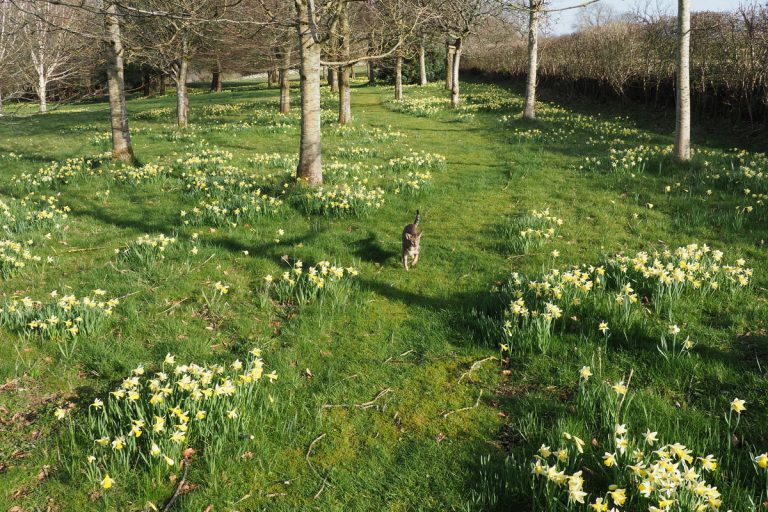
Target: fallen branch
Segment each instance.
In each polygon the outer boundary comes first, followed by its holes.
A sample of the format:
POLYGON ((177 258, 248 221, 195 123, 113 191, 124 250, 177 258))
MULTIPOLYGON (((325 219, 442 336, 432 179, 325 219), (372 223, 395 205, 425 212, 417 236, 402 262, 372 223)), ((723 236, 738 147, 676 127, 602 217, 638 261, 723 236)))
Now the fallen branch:
POLYGON ((325 488, 327 481, 328 477, 327 473, 324 477, 315 469, 310 460, 310 456, 312 452, 314 445, 327 435, 323 433, 312 441, 310 444, 306 454, 305 459, 309 467, 316 476, 323 479, 322 485, 317 493, 315 494, 314 499, 318 498, 325 488))
POLYGON ((480 367, 483 363, 488 361, 498 359, 494 356, 490 356, 475 362, 472 364, 468 371, 464 372, 459 378, 458 382, 461 383, 464 378, 469 375, 475 370, 480 367))
POLYGON ((393 391, 391 388, 385 388, 378 393, 372 400, 364 403, 358 404, 325 404, 321 407, 324 409, 328 408, 343 407, 355 407, 361 409, 367 409, 374 406, 379 399, 383 396, 393 391))
POLYGON ((183 471, 182 476, 177 485, 171 497, 166 504, 162 512, 166 512, 170 509, 177 499, 184 484, 186 480, 189 464, 189 462, 186 458, 182 460, 183 471))
POLYGON ((447 418, 449 415, 468 410, 473 409, 478 407, 483 393, 483 391, 481 390, 475 403, 473 406, 466 407, 452 411, 447 412, 443 414, 442 415, 443 418, 447 418))

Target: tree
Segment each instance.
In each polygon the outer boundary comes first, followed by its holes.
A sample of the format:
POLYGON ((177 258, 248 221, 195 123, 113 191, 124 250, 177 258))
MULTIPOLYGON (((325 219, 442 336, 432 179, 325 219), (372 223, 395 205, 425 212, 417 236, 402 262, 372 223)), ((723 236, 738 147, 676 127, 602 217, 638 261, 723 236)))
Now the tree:
POLYGON ((542 16, 549 13, 564 11, 584 7, 598 2, 601 0, 587 0, 579 4, 565 7, 553 8, 547 8, 549 0, 498 0, 507 13, 524 13, 528 18, 528 67, 523 118, 528 119, 534 119, 538 68, 538 47, 539 25, 542 16))
POLYGON ((690 7, 689 0, 678 0, 678 30, 677 34, 678 40, 676 90, 677 90, 676 109, 676 124, 674 150, 673 154, 676 161, 685 162, 690 160, 691 153, 690 148, 690 119, 691 115, 690 86, 690 7))
POLYGON ((29 65, 21 67, 22 73, 38 97, 39 103, 39 112, 44 113, 48 111, 48 93, 51 86, 72 77, 78 70, 77 56, 82 46, 82 40, 76 33, 80 19, 70 8, 46 2, 34 1, 20 2, 21 21, 21 33, 16 43, 20 45, 21 51, 29 56, 29 65))
POLYGON ((116 2, 109 0, 99 0, 99 12, 103 18, 105 30, 107 65, 107 71, 112 139, 112 159, 132 164, 135 160, 129 129, 126 104, 124 72, 124 53, 120 13, 116 2))
POLYGON ((4 116, 3 101, 21 91, 19 72, 21 68, 21 56, 19 40, 20 34, 19 12, 14 7, 10 0, 0 0, 0 117, 4 116))
POLYGON ((460 69, 463 46, 465 39, 489 16, 496 11, 496 5, 486 0, 445 0, 439 7, 438 20, 449 39, 448 54, 448 71, 450 78, 447 82, 451 91, 451 104, 454 108, 460 105, 460 69))

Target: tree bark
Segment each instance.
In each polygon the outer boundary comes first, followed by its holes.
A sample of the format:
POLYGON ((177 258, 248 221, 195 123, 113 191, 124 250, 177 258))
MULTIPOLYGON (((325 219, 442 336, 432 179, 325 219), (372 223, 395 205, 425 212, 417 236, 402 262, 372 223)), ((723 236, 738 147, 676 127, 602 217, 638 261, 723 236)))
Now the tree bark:
POLYGON ((426 51, 423 42, 419 47, 419 59, 420 85, 424 86, 428 84, 426 69, 426 51))
POLYGON ((112 139, 112 159, 130 163, 135 161, 129 130, 126 104, 124 78, 124 55, 121 32, 120 21, 115 3, 111 2, 106 5, 105 25, 107 36, 107 71, 112 139))
POLYGON ((145 97, 151 96, 151 75, 150 70, 145 68, 142 74, 142 83, 143 93, 145 97))
POLYGON ((39 100, 39 113, 47 113, 47 81, 45 77, 45 73, 44 69, 41 65, 38 71, 38 79, 37 92, 39 100))
POLYGON ((462 39, 456 39, 452 70, 453 74, 451 82, 451 104, 454 108, 459 106, 460 102, 460 82, 459 78, 460 72, 460 62, 462 50, 462 39))
POLYGON ((340 80, 339 89, 339 115, 338 120, 339 124, 344 125, 351 124, 352 120, 351 103, 351 89, 350 84, 351 66, 343 66, 340 70, 339 76, 340 80))
POLYGON ((280 87, 280 114, 289 114, 291 106, 290 105, 291 100, 290 95, 290 82, 289 75, 291 63, 291 50, 289 47, 284 53, 279 77, 280 87))
MULTIPOLYGON (((339 101, 338 124, 345 125, 351 124, 352 120, 351 103, 351 94, 350 81, 353 65, 343 65, 338 69, 339 91, 339 101)), ((343 58, 346 62, 350 60, 350 47, 351 31, 347 9, 346 8, 341 11, 340 22, 341 38, 340 45, 343 51, 343 58)))
POLYGON ((166 78, 164 74, 162 74, 158 77, 159 83, 159 94, 162 96, 166 94, 166 78))
POLYGON ((678 0, 678 44, 677 67, 677 79, 676 126, 674 150, 674 159, 680 162, 688 162, 691 156, 690 143, 691 102, 690 93, 690 7, 689 0, 678 0))
POLYGON ((212 73, 212 78, 211 82, 210 91, 215 93, 220 92, 222 87, 221 84, 221 76, 219 71, 215 70, 212 73))
POLYGON ((535 119, 535 107, 536 89, 538 62, 538 28, 541 4, 541 0, 531 0, 529 14, 528 47, 528 71, 523 119, 535 119))
POLYGON ((455 49, 454 46, 447 42, 446 49, 446 67, 445 90, 452 90, 453 73, 454 53, 455 49))
POLYGON ((0 118, 4 116, 4 112, 3 99, 2 91, 0 89, 0 118))
POLYGON ((336 68, 329 66, 328 69, 328 82, 330 89, 332 93, 337 93, 339 89, 338 78, 338 71, 336 68))
POLYGON ((399 101, 403 99, 402 71, 403 57, 398 55, 396 59, 395 72, 395 100, 399 101))
POLYGON ((311 27, 312 23, 308 0, 294 0, 297 13, 297 28, 300 45, 301 112, 301 133, 299 163, 297 169, 297 180, 311 186, 319 186, 323 184, 321 149, 321 97, 320 80, 321 58, 321 45, 314 38, 311 27))
POLYGON ((368 64, 368 85, 371 86, 375 85, 376 81, 375 72, 375 65, 373 61, 369 60, 367 64, 368 64))
POLYGON ((187 86, 188 70, 188 61, 186 57, 182 57, 178 65, 175 78, 177 89, 177 124, 179 128, 183 129, 188 126, 188 118, 189 102, 187 86))

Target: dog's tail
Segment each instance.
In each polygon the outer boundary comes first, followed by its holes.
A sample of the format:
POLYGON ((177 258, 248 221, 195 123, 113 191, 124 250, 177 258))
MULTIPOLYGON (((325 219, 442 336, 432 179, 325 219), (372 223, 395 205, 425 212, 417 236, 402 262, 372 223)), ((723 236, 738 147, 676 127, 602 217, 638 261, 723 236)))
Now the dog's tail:
POLYGON ((415 219, 413 224, 417 227, 420 221, 420 213, 417 209, 415 219))

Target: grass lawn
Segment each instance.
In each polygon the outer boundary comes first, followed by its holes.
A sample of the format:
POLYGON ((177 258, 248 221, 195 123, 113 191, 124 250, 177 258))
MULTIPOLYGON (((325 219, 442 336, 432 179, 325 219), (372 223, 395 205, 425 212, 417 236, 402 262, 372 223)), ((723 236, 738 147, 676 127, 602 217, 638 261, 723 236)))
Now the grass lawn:
POLYGON ((174 96, 130 100, 131 130, 141 169, 118 168, 108 162, 108 111, 105 103, 70 106, 45 114, 0 120, 0 166, 4 238, 22 245, 1 242, 0 381, 0 510, 158 510, 173 493, 182 474, 183 448, 195 448, 175 510, 586 510, 586 505, 568 505, 568 481, 555 475, 582 471, 587 501, 622 502, 607 486, 627 488, 627 511, 657 506, 663 489, 676 489, 671 510, 719 508, 716 485, 725 510, 750 510, 766 499, 766 474, 758 455, 768 450, 766 382, 766 204, 768 160, 763 154, 720 150, 732 139, 726 134, 699 150, 690 166, 677 166, 668 159, 669 125, 646 117, 619 117, 542 102, 537 122, 519 120, 522 99, 517 92, 492 85, 466 84, 464 108, 452 112, 441 86, 406 87, 406 101, 395 105, 390 87, 353 87, 353 128, 334 126, 335 97, 323 91, 325 187, 319 195, 289 184, 298 145, 298 117, 277 115, 278 91, 243 81, 218 94, 199 91, 191 96, 191 129, 179 134, 173 127, 174 96), (419 208, 423 255, 409 273, 400 266, 400 236, 419 208), (651 468, 664 474, 647 498, 638 490, 651 468), (688 469, 690 486, 670 483, 673 472, 688 469), (734 398, 745 400, 746 411, 731 411, 734 398), (216 394, 194 398, 198 386, 216 394), (522 299, 527 314, 509 304, 522 299), (653 446, 642 434, 658 432, 653 446))

